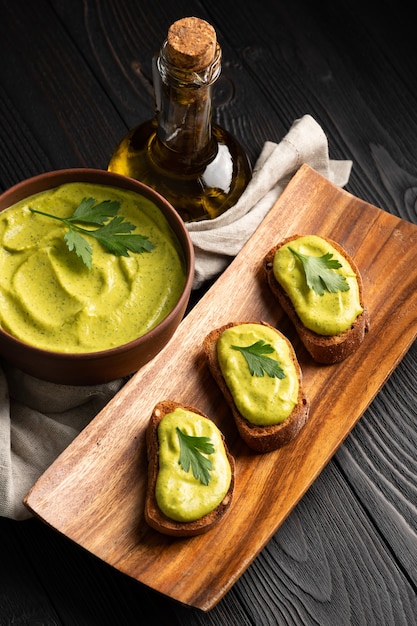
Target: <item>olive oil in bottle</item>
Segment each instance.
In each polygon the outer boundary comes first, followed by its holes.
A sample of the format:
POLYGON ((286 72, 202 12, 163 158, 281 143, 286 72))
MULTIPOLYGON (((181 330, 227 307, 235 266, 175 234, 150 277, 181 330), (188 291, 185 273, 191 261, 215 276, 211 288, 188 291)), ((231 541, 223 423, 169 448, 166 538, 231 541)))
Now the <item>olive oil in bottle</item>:
POLYGON ((246 153, 233 135, 212 122, 212 86, 219 76, 221 69, 221 51, 214 28, 205 21, 198 18, 182 18, 170 26, 167 37, 158 54, 153 60, 153 72, 156 112, 155 117, 130 131, 122 140, 111 158, 108 169, 141 181, 156 190, 170 202, 186 222, 215 218, 235 204, 251 179, 251 167, 246 153))

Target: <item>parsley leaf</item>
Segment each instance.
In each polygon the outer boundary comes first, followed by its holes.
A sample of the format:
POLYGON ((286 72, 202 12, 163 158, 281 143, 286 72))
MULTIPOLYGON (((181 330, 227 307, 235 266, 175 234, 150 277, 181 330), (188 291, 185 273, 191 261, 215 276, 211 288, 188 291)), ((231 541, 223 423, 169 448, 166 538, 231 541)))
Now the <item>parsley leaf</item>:
POLYGON ((68 232, 64 235, 64 239, 70 252, 74 251, 88 268, 92 269, 92 248, 85 235, 95 238, 105 249, 116 256, 129 256, 129 251, 138 253, 149 252, 155 247, 148 237, 138 234, 131 234, 137 226, 125 220, 123 216, 117 215, 121 204, 116 201, 105 200, 97 203, 94 198, 84 198, 70 217, 64 218, 37 210, 30 209, 33 213, 37 213, 60 221, 68 227, 68 232), (84 228, 80 224, 99 227, 95 229, 84 228))
POLYGON ((92 248, 89 242, 75 230, 71 229, 64 235, 64 239, 70 252, 74 251, 82 260, 87 267, 91 270, 92 264, 92 248))
POLYGON ((180 454, 179 463, 185 472, 189 472, 191 466, 194 478, 207 486, 211 480, 210 472, 213 468, 212 463, 204 454, 210 454, 214 452, 214 447, 209 437, 200 436, 202 437, 188 435, 177 427, 176 429, 180 445, 180 454))
POLYGON ((120 206, 120 202, 107 200, 97 203, 95 199, 90 197, 91 198, 84 198, 76 209, 71 217, 66 219, 72 222, 76 222, 90 224, 103 225, 108 218, 116 216, 120 206))
POLYGON ((244 347, 232 345, 232 349, 240 351, 246 359, 251 375, 254 376, 263 377, 265 372, 270 378, 277 378, 281 379, 285 378, 285 373, 277 360, 264 355, 273 353, 274 351, 273 347, 262 339, 249 346, 244 347))
POLYGON ((110 252, 118 256, 129 256, 128 251, 138 252, 151 251, 154 247, 147 237, 140 235, 130 235, 131 231, 135 229, 134 225, 124 220, 123 216, 115 216, 112 220, 105 224, 100 228, 94 231, 88 231, 90 235, 96 239, 110 252))
POLYGON ((290 251, 301 261, 304 270, 307 286, 319 295, 323 295, 325 290, 331 293, 335 293, 339 291, 348 291, 350 288, 344 275, 334 271, 342 266, 338 260, 333 258, 333 254, 329 252, 319 257, 313 256, 305 255, 289 247, 290 251))

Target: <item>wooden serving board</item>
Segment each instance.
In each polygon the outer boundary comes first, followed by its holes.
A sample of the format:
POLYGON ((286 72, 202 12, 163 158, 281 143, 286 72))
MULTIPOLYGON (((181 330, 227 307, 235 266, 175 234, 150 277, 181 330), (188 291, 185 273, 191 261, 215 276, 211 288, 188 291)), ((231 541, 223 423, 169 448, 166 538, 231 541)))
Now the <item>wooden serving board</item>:
POLYGON ((360 200, 327 181, 308 166, 303 166, 238 256, 186 318, 164 350, 140 370, 36 482, 24 502, 41 519, 107 563, 143 583, 183 603, 208 611, 219 601, 267 543, 353 428, 417 335, 417 227, 360 200), (171 399, 199 407, 221 427, 236 461, 236 495, 228 516, 214 529, 196 538, 172 539, 149 529, 143 518, 147 468, 144 434, 153 406, 161 399, 171 399), (305 388, 311 400, 311 419, 296 440, 283 449, 261 456, 250 451, 238 437, 228 409, 209 372, 201 351, 202 338, 212 329, 233 320, 246 321, 264 320, 275 325, 293 341, 303 370, 305 388), (276 242, 293 233, 326 235, 342 244, 358 264, 363 277, 366 301, 371 315, 371 330, 358 352, 339 364, 327 367, 314 364, 300 344, 293 329, 266 287, 261 270, 263 256, 276 242))

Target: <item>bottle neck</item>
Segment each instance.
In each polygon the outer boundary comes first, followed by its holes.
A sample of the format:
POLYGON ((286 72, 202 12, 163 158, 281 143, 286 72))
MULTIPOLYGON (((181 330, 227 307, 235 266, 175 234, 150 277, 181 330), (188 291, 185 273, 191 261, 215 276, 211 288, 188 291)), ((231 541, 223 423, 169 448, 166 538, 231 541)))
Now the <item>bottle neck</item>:
POLYGON ((169 160, 172 168, 172 159, 174 154, 179 168, 183 168, 187 171, 194 171, 206 165, 215 157, 217 150, 216 144, 212 137, 212 86, 220 74, 221 68, 221 49, 217 43, 215 58, 209 66, 197 71, 176 67, 172 65, 166 55, 166 41, 160 51, 159 55, 155 57, 153 66, 155 98, 157 118, 157 132, 155 148, 159 161, 169 160))

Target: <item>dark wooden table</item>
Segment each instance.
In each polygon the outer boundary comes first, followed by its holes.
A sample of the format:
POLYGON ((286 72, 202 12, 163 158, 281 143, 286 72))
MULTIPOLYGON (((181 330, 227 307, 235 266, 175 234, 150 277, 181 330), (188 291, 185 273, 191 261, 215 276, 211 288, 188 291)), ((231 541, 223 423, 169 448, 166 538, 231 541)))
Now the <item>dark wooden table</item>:
MULTIPOLYGON (((376 4, 361 0, 307 0, 198 2, 189 0, 138 2, 126 0, 0 0, 0 190, 46 170, 77 166, 105 168, 114 147, 128 129, 149 118, 153 112, 150 60, 174 20, 187 15, 203 16, 215 26, 223 49, 223 74, 216 91, 215 120, 238 135, 254 162, 265 140, 280 141, 295 119, 309 112, 328 135, 331 159, 353 159, 353 169, 347 190, 361 198, 411 222, 417 223, 417 90, 414 22, 398 1, 382 0, 376 4)), ((34 518, 23 522, 0 519, 0 624, 85 625, 214 625, 218 626, 281 625, 417 625, 417 421, 416 416, 417 346, 415 342, 362 418, 284 524, 227 595, 209 614, 181 606, 115 571, 34 518)))

